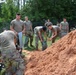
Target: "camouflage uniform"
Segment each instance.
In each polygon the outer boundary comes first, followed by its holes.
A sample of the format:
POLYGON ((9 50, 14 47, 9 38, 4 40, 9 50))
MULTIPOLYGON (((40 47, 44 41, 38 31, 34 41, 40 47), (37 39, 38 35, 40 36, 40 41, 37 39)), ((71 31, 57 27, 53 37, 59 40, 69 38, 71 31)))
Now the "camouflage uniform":
MULTIPOLYGON (((42 28, 44 26, 38 26, 34 28, 35 40, 36 50, 38 50, 38 40, 40 40, 39 34, 38 33, 42 28)), ((45 34, 41 32, 41 37, 43 41, 41 42, 42 46, 42 50, 45 50, 47 48, 47 44, 46 39, 47 37, 43 35, 45 34)))
POLYGON ((61 37, 65 36, 69 31, 68 32, 69 23, 67 22, 62 21, 60 24, 61 26, 61 37))
POLYGON ((25 40, 24 47, 27 46, 28 46, 29 39, 30 37, 30 47, 32 45, 33 39, 33 32, 32 25, 31 21, 27 20, 29 21, 24 21, 25 27, 25 40))
POLYGON ((21 58, 20 54, 16 49, 14 42, 14 37, 16 37, 15 33, 12 31, 8 31, 10 30, 6 31, 5 31, 0 34, 0 48, 2 59, 4 61, 2 61, 5 66, 6 70, 5 75, 14 75, 12 74, 19 75, 23 75, 25 67, 24 62, 25 61, 21 58))

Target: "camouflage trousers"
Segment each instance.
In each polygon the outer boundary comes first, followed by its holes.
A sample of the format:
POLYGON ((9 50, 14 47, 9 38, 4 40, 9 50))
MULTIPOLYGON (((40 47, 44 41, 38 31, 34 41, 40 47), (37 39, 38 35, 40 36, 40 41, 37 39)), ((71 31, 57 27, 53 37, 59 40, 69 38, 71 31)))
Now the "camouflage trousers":
MULTIPOLYGON (((47 44, 46 40, 43 39, 43 37, 42 35, 43 42, 41 42, 42 48, 42 50, 45 50, 47 48, 47 44)), ((38 50, 38 46, 39 46, 38 42, 40 39, 38 35, 35 35, 35 42, 36 50, 38 50)))
POLYGON ((27 31, 25 35, 25 40, 24 47, 27 47, 29 42, 31 43, 29 44, 32 45, 33 39, 33 32, 27 31), (29 40, 30 38, 30 41, 29 40))
POLYGON ((66 29, 62 29, 61 32, 61 38, 68 34, 68 31, 66 29))
POLYGON ((15 74, 15 75, 24 75, 24 70, 25 70, 25 63, 24 63, 24 60, 21 57, 18 51, 15 51, 12 54, 7 51, 7 52, 5 51, 5 52, 2 52, 2 56, 1 56, 3 61, 2 62, 4 64, 5 67, 1 69, 1 74, 0 75, 14 75, 15 74), (4 72, 5 74, 3 74, 4 72), (12 55, 13 54, 13 55, 12 55))

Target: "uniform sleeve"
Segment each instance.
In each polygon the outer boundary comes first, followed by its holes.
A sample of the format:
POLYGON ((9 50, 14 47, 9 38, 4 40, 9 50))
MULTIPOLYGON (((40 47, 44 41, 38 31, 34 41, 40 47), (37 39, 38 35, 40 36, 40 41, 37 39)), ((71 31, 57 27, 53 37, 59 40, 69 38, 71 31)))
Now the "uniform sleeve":
POLYGON ((22 25, 22 30, 24 30, 25 26, 25 25, 24 21, 22 25))
POLYGON ((14 25, 14 21, 11 21, 10 26, 14 27, 15 23, 14 25))
POLYGON ((25 27, 26 27, 26 22, 25 21, 23 22, 25 27))

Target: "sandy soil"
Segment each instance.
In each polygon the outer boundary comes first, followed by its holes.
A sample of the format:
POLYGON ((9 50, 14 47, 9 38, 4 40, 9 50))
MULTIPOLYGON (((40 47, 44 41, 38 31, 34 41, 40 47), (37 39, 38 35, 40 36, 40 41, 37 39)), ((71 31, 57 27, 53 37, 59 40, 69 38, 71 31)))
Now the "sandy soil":
POLYGON ((71 32, 70 33, 55 43, 44 51, 40 51, 28 52, 26 53, 28 54, 26 58, 27 58, 28 61, 27 62, 26 66, 25 75, 76 75, 76 30, 71 32))

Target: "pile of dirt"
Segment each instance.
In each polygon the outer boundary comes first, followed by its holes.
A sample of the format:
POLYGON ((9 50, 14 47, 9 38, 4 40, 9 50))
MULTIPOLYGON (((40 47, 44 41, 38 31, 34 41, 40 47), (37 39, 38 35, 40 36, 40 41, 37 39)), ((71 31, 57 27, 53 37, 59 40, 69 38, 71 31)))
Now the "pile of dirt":
POLYGON ((50 47, 45 50, 46 51, 42 51, 38 52, 39 51, 35 52, 34 52, 30 55, 32 55, 27 65, 26 66, 26 70, 25 75, 76 75, 76 30, 71 32, 70 33, 55 43, 50 47))

